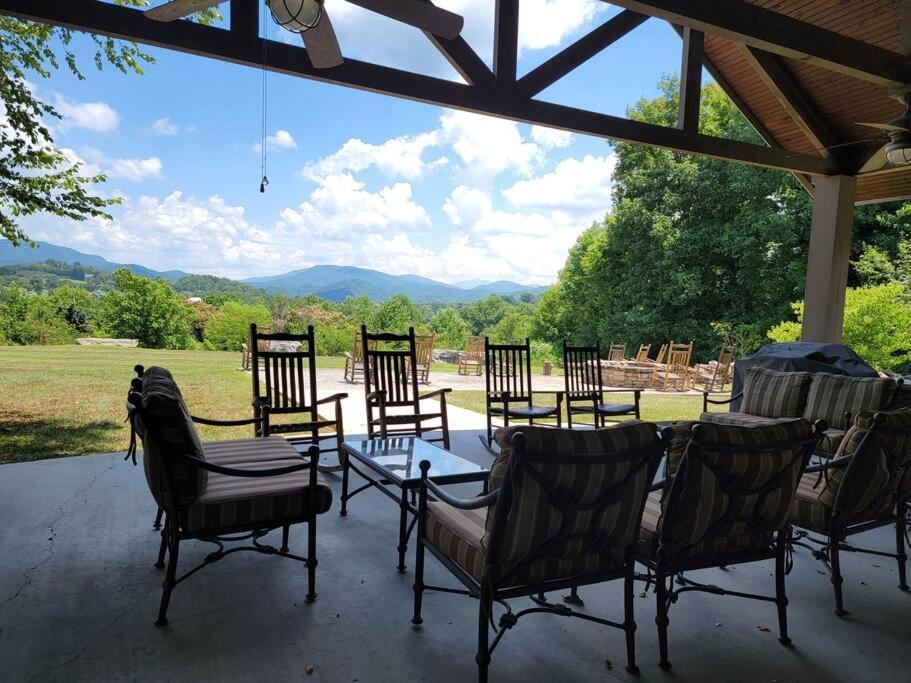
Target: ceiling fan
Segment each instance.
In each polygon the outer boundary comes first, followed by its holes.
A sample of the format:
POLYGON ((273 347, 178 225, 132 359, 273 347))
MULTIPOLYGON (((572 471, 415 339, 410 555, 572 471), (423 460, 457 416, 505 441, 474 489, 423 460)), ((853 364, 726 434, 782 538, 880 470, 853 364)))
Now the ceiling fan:
POLYGON ((885 123, 860 123, 855 124, 883 131, 888 134, 889 139, 864 165, 858 172, 862 173, 878 170, 889 165, 898 166, 903 166, 911 164, 911 90, 900 96, 906 108, 902 115, 885 123))
MULTIPOLYGON (((343 63, 341 49, 324 4, 324 0, 265 0, 276 23, 290 31, 300 34, 312 64, 317 68, 331 68, 343 63)), ((463 26, 463 17, 421 0, 345 0, 360 7, 442 37, 452 39, 458 36, 463 26)), ((171 0, 164 4, 148 10, 144 14, 151 19, 166 22, 174 21, 220 4, 226 0, 171 0)), ((255 0, 232 0, 236 2, 255 0)))

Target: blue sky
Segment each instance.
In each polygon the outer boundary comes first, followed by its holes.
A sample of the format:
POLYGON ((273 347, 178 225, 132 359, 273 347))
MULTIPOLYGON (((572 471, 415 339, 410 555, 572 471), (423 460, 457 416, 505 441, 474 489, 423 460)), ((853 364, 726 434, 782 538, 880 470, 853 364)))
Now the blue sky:
MULTIPOLYGON (((32 237, 102 255, 112 260, 240 278, 282 272, 321 263, 356 265, 398 274, 415 273, 445 281, 510 279, 535 284, 552 282, 578 234, 606 212, 610 204, 611 146, 604 140, 558 132, 275 74, 268 75, 268 189, 260 194, 261 71, 164 50, 149 49, 158 61, 142 77, 92 69, 87 39, 76 48, 89 78, 81 82, 63 71, 33 83, 41 96, 56 104, 64 119, 53 125, 54 140, 90 169, 110 176, 100 192, 123 196, 123 205, 112 209, 113 219, 75 223, 37 215, 24 223, 32 237)), ((654 95, 660 75, 679 71, 680 40, 668 25, 653 19, 539 96, 543 99, 620 115, 640 97, 654 95)), ((338 0, 326 0, 345 55, 455 80, 456 76, 421 33, 338 0)), ((522 0, 519 72, 524 73, 619 10, 596 0, 522 0)), ((489 63, 493 0, 442 0, 439 4, 466 16, 464 36, 489 63)), ((270 24, 269 36, 294 43, 299 39, 270 24)))

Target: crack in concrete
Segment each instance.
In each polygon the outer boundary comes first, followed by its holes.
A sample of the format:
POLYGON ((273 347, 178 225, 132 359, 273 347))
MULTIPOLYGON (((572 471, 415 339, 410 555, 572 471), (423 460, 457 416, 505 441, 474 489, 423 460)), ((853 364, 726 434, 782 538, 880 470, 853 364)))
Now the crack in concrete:
MULTIPOLYGON (((48 526, 49 535, 45 558, 25 570, 22 575, 23 580, 16 591, 8 598, 0 602, 0 609, 17 599, 32 582, 31 574, 46 563, 53 557, 54 551, 55 527, 65 515, 66 509, 74 500, 88 492, 102 475, 112 470, 116 463, 112 464, 96 474, 87 485, 77 491, 59 506, 57 514, 48 526)), ((4 630, 0 627, 0 638, 4 630)))

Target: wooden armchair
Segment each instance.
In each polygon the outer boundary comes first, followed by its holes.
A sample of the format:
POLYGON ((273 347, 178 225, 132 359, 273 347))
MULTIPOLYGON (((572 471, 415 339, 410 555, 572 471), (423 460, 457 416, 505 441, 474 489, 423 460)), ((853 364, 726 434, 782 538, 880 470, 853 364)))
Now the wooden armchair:
POLYGON ((656 365, 655 378, 655 387, 667 390, 671 389, 682 391, 688 390, 690 386, 691 374, 690 364, 693 348, 693 341, 687 344, 670 342, 667 352, 667 363, 662 367, 656 365))
POLYGON ((466 343, 466 347, 465 351, 459 353, 459 363, 458 374, 463 375, 468 375, 474 372, 477 376, 481 375, 484 362, 484 348, 485 338, 481 336, 468 336, 466 343))
POLYGON ((632 415, 636 420, 640 418, 641 389, 604 389, 600 363, 600 346, 588 347, 568 347, 564 339, 563 349, 565 389, 564 400, 567 407, 567 427, 572 428, 574 415, 592 415, 593 419, 591 425, 597 428, 604 427, 607 421, 623 416, 632 415), (633 393, 635 403, 605 403, 604 394, 611 392, 633 393))
POLYGON ((432 361, 436 335, 431 333, 430 335, 416 335, 416 356, 418 381, 423 384, 429 384, 429 379, 432 361))
POLYGON ((733 376, 734 346, 723 346, 716 362, 696 365, 693 369, 692 385, 702 384, 705 392, 723 392, 726 384, 732 381, 733 376))
POLYGON ((619 344, 612 343, 610 345, 607 360, 610 361, 622 361, 626 360, 626 352, 627 346, 625 343, 619 344))
POLYGON ((822 424, 815 431, 806 420, 798 419, 778 424, 749 427, 736 427, 703 423, 694 425, 681 457, 674 443, 680 436, 671 427, 664 430, 670 443, 668 477, 654 486, 645 506, 638 557, 655 583, 660 667, 671 668, 668 656, 668 610, 683 593, 694 590, 774 602, 778 611, 780 642, 788 643, 785 582, 789 508, 803 470, 820 437, 822 424), (775 559, 775 596, 756 595, 698 583, 683 577, 684 572, 764 560, 775 559))
POLYGON ((651 344, 640 344, 639 348, 634 359, 635 362, 640 363, 645 363, 649 361, 649 355, 651 348, 651 344))
POLYGON ((493 438, 493 416, 502 418, 504 426, 508 426, 511 419, 527 420, 529 425, 534 424, 534 420, 557 418, 556 427, 562 427, 562 409, 563 391, 534 392, 532 388, 530 340, 526 339, 523 343, 493 344, 485 337, 486 403, 487 427, 486 448, 491 449, 493 438), (534 397, 535 393, 556 395, 556 407, 534 405, 534 397))
MULTIPOLYGON (((354 344, 352 352, 344 352, 345 362, 344 375, 344 380, 351 383, 356 383, 358 378, 363 376, 363 345, 360 332, 356 332, 354 338, 354 344)), ((374 348, 376 344, 371 344, 374 348)))
POLYGON ((132 438, 127 456, 136 463, 137 437, 141 439, 143 465, 149 489, 165 516, 156 568, 164 568, 166 554, 168 561, 156 626, 166 624, 172 589, 202 568, 236 552, 245 550, 284 557, 305 563, 308 570, 307 603, 315 599, 316 541, 316 517, 331 508, 332 493, 318 475, 319 448, 312 445, 305 458, 284 439, 269 437, 269 404, 262 404, 260 417, 244 420, 220 421, 191 417, 171 373, 164 369, 135 367, 141 378, 132 380, 127 403, 132 438), (193 422, 218 426, 257 425, 264 435, 258 438, 202 443, 193 422), (197 540, 216 544, 216 550, 206 556, 202 563, 177 577, 178 558, 181 541, 197 540), (306 558, 289 552, 290 526, 301 523, 308 524, 308 546, 306 558), (260 542, 269 532, 282 529, 282 542, 279 548, 260 542), (252 544, 225 549, 224 544, 250 539, 252 544))
POLYGON ((368 371, 364 373, 368 436, 372 438, 377 434, 383 438, 388 436, 411 435, 433 442, 442 442, 445 449, 450 449, 446 395, 452 389, 444 388, 422 394, 418 393, 418 366, 416 352, 416 339, 413 327, 406 335, 386 333, 368 333, 366 327, 362 325, 361 334, 363 358, 368 371), (421 401, 439 399, 438 410, 424 411, 421 401), (440 431, 442 436, 428 439, 426 433, 440 431), (406 409, 402 413, 395 409, 406 409))
MULTIPOLYGON (((285 434, 289 442, 298 446, 320 445, 323 440, 334 440, 334 446, 322 449, 321 453, 336 453, 338 458, 343 457, 341 447, 345 439, 341 401, 349 396, 344 392, 318 399, 317 389, 315 338, 313 326, 308 326, 306 334, 274 333, 260 333, 255 324, 250 324, 250 335, 253 405, 254 417, 260 417, 260 405, 269 405, 271 410, 270 432, 274 435, 285 434), (322 406, 332 409, 331 418, 324 418, 318 412, 322 406), (304 420, 302 421, 287 421, 276 419, 280 415, 304 420), (287 346, 297 349, 288 351, 287 346)), ((320 465, 320 470, 324 472, 341 470, 341 464, 320 465)), ((261 435, 258 429, 255 435, 261 435)))
POLYGON ((791 506, 791 523, 799 529, 794 538, 794 544, 809 549, 815 559, 820 560, 830 575, 835 597, 835 612, 839 617, 849 613, 844 609, 842 590, 843 579, 840 562, 841 551, 858 552, 897 560, 898 587, 907 592, 905 532, 906 528, 906 504, 911 498, 911 410, 896 410, 875 412, 865 411, 855 416, 853 425, 841 443, 835 457, 808 468, 801 479, 791 506), (892 553, 856 547, 847 542, 848 537, 873 529, 891 525, 895 526, 896 552, 892 553))
POLYGON ((576 617, 625 631, 627 670, 635 673, 634 552, 644 501, 665 447, 652 423, 630 422, 593 432, 520 426, 497 430, 500 452, 492 467, 489 480, 490 493, 473 499, 458 499, 428 479, 429 462, 422 461, 417 524, 413 624, 421 624, 423 592, 436 590, 479 598, 477 656, 478 680, 487 681, 491 654, 506 632, 524 615, 541 612, 576 617), (624 619, 611 621, 546 601, 546 592, 623 579, 624 619), (465 587, 461 590, 424 584, 425 553, 429 552, 465 587), (522 597, 531 599, 535 605, 514 613, 506 600, 522 597), (496 621, 493 604, 502 605, 506 611, 496 621), (491 644, 488 630, 495 623, 496 635, 491 644))

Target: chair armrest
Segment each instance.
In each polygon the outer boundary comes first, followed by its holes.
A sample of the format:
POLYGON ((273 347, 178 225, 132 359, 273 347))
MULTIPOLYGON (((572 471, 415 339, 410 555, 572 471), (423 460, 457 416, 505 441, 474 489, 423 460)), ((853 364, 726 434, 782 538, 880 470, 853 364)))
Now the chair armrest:
POLYGON ((738 399, 743 397, 743 392, 741 391, 727 399, 714 400, 709 398, 710 393, 707 391, 703 391, 703 412, 708 412, 708 404, 719 405, 727 405, 738 399))
POLYGON ((348 398, 348 393, 338 393, 331 396, 320 399, 316 401, 316 404, 319 405, 325 404, 342 400, 348 398))
POLYGON ((190 415, 191 419, 195 423, 212 426, 222 426, 224 427, 239 426, 254 424, 262 424, 268 422, 268 417, 259 417, 234 420, 217 420, 190 415))
POLYGON ((822 463, 806 467, 803 471, 805 473, 813 473, 825 471, 848 464, 853 458, 855 454, 849 454, 836 459, 832 459, 822 463))
POLYGON ((196 457, 185 454, 179 454, 180 458, 194 467, 229 476, 244 477, 250 478, 263 477, 278 476, 308 469, 311 467, 311 462, 301 457, 301 464, 262 470, 252 470, 232 468, 214 464, 196 457))
POLYGON ((426 478, 422 480, 422 487, 426 487, 427 491, 440 501, 457 508, 466 510, 487 507, 495 503, 499 494, 499 489, 493 491, 481 496, 477 496, 469 498, 459 498, 448 493, 432 481, 426 478))
POLYGON ((366 395, 366 400, 369 402, 384 403, 385 399, 385 394, 381 391, 373 391, 366 395))
POLYGON ((418 399, 421 400, 432 398, 443 395, 452 391, 452 388, 446 387, 429 392, 418 396, 418 399))

